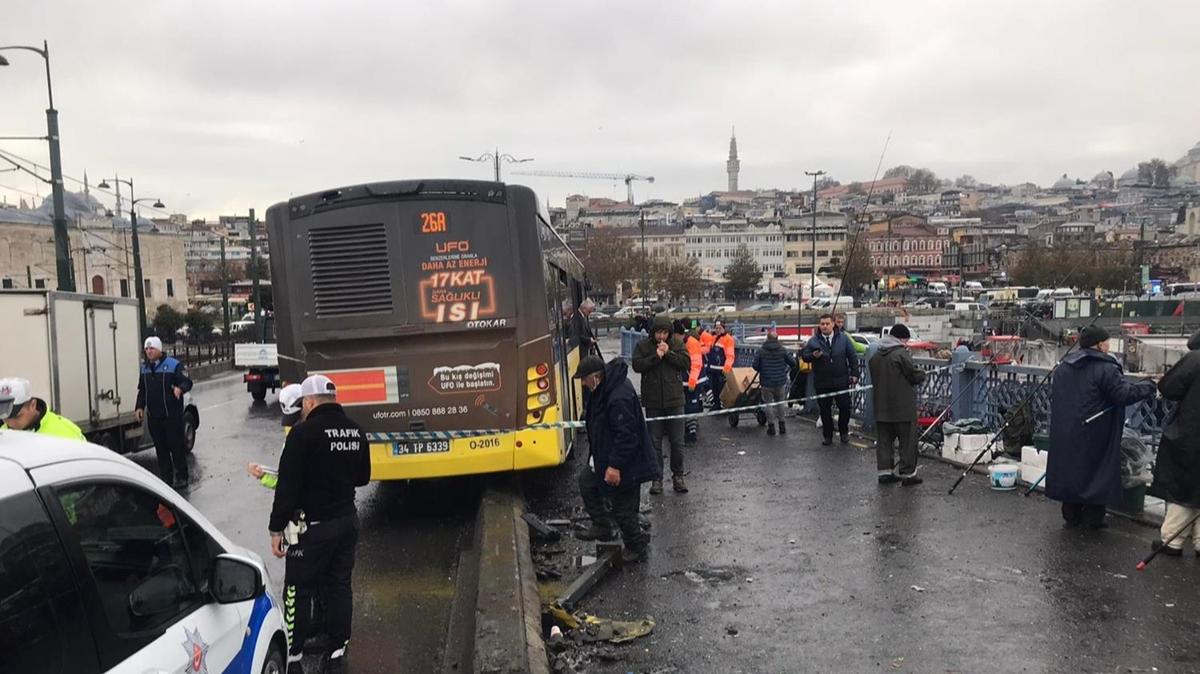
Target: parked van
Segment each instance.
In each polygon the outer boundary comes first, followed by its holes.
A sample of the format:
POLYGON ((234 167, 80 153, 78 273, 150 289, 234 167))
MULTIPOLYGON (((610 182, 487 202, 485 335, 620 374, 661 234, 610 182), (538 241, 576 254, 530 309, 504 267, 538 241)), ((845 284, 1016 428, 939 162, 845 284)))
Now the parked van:
POLYGON ((985 310, 982 304, 971 302, 952 302, 946 304, 946 309, 952 312, 977 312, 985 310))
POLYGON ((985 290, 981 282, 975 281, 968 281, 963 284, 963 290, 977 295, 985 290))
POLYGON ((948 294, 948 288, 946 283, 942 282, 930 282, 927 286, 928 291, 933 294, 940 295, 944 295, 948 294))

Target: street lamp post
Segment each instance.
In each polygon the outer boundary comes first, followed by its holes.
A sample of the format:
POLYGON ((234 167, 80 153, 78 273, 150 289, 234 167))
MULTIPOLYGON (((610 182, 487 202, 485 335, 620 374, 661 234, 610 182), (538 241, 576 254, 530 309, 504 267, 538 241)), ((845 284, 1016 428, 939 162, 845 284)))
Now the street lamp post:
POLYGON ((524 163, 533 161, 533 158, 518 158, 506 153, 502 154, 496 148, 493 152, 481 154, 479 157, 459 156, 459 159, 474 162, 484 162, 489 161, 493 162, 494 168, 494 180, 499 183, 501 179, 500 164, 502 160, 507 163, 524 163))
POLYGON ((819 177, 827 174, 822 169, 814 172, 805 171, 805 175, 813 177, 812 231, 811 271, 810 290, 810 300, 815 297, 816 269, 817 269, 816 249, 817 225, 817 184, 819 177))
MULTIPOLYGON (((56 257, 57 286, 59 290, 71 292, 75 290, 72 266, 70 260, 70 245, 65 213, 64 192, 57 111, 54 107, 50 70, 48 43, 44 40, 42 48, 19 45, 0 47, 0 51, 9 50, 27 50, 38 54, 45 60, 48 99, 47 118, 47 139, 49 146, 52 194, 54 213, 54 233, 56 257)), ((0 66, 6 66, 10 63, 0 55, 0 66)))
MULTIPOLYGON (((131 227, 131 244, 133 251, 133 259, 135 294, 138 302, 139 334, 143 340, 147 335, 145 294, 140 251, 140 246, 135 208, 137 203, 147 201, 154 201, 153 208, 165 208, 164 204, 158 198, 134 198, 134 187, 132 179, 121 179, 115 176, 113 181, 119 184, 124 183, 129 187, 130 192, 129 207, 131 227)), ((109 183, 105 180, 98 185, 98 189, 110 189, 109 183)))

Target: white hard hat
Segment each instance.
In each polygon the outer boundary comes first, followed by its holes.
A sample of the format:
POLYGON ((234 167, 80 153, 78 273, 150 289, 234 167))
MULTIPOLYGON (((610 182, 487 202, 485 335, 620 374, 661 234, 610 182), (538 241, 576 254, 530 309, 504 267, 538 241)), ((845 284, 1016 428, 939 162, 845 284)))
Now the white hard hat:
POLYGON ((302 386, 299 384, 289 384, 280 390, 278 397, 281 409, 282 417, 281 425, 288 426, 295 425, 301 411, 302 395, 302 386))
POLYGON ((33 397, 31 384, 27 379, 19 378, 2 378, 0 382, 0 419, 7 419, 33 397))
POLYGON ((301 384, 292 383, 282 388, 279 393, 278 397, 282 412, 285 414, 290 414, 300 410, 303 396, 301 384))

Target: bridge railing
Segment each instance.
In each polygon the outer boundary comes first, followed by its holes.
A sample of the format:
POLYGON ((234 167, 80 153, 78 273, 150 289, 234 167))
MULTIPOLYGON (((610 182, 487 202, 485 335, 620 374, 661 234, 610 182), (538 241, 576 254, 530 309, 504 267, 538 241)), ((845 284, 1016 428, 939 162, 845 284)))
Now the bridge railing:
MULTIPOLYGON (((979 360, 977 353, 956 349, 949 360, 914 356, 914 363, 930 373, 918 391, 918 404, 921 416, 936 417, 949 407, 946 419, 979 418, 993 431, 999 429, 1006 414, 1030 395, 1035 434, 1048 434, 1050 425, 1052 376, 1047 376, 1051 368, 1016 365, 999 365, 979 360)), ((1131 405, 1126 409, 1126 424, 1140 435, 1156 451, 1164 423, 1175 404, 1160 398, 1131 405)), ((852 393, 854 415, 867 430, 874 428, 874 411, 871 390, 852 393)), ((740 343, 736 349, 737 357, 735 366, 749 367, 758 347, 740 343)), ((622 330, 622 355, 628 358, 637 339, 644 337, 644 333, 622 330)), ((861 384, 871 384, 869 370, 863 358, 861 370, 861 384)), ((805 405, 805 412, 816 411, 815 401, 805 405)), ((808 395, 815 394, 810 377, 808 385, 808 395)))

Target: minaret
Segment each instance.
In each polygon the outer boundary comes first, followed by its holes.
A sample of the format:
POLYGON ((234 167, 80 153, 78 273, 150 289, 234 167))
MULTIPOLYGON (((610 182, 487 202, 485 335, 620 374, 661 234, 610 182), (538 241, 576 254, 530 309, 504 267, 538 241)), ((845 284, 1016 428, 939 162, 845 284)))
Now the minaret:
POLYGON ((728 187, 728 192, 734 192, 738 191, 738 175, 740 167, 740 162, 738 158, 735 129, 731 129, 731 138, 729 148, 729 157, 727 161, 728 187))

